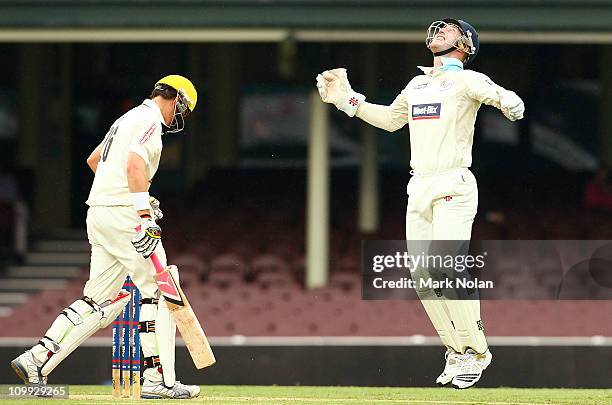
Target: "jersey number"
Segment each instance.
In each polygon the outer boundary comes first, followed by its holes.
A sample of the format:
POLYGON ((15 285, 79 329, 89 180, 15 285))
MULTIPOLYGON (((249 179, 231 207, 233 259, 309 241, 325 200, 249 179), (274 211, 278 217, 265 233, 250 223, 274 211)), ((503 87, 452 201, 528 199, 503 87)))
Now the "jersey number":
POLYGON ((103 149, 101 157, 101 161, 104 162, 106 161, 109 151, 113 141, 113 138, 116 133, 118 129, 118 125, 113 125, 110 129, 105 138, 103 144, 103 149))

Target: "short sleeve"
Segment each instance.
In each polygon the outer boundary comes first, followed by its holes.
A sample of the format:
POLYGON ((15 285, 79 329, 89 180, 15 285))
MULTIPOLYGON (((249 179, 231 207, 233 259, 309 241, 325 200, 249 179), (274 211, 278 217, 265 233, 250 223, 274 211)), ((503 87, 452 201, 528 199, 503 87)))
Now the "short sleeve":
POLYGON ((157 144, 155 141, 155 135, 161 131, 161 125, 162 124, 150 121, 138 126, 135 130, 130 144, 129 151, 138 154, 145 162, 147 166, 151 163, 151 158, 157 153, 157 144))

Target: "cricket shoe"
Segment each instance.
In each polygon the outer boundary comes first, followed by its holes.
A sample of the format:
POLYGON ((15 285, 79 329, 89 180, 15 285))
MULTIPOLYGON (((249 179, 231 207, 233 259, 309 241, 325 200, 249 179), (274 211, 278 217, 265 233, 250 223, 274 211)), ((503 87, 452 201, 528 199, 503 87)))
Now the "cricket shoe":
POLYGON ((27 385, 47 385, 47 377, 41 374, 41 367, 38 367, 30 350, 28 350, 10 362, 11 366, 15 372, 23 381, 27 385))
POLYGON ((145 380, 141 389, 141 398, 146 399, 191 399, 199 396, 200 392, 200 387, 196 385, 186 385, 176 381, 172 387, 168 387, 163 384, 163 382, 154 382, 145 380))
POLYGON ((453 379, 452 382, 452 386, 457 389, 464 389, 472 386, 479 381, 484 370, 488 367, 492 360, 492 353, 488 350, 483 354, 476 353, 473 349, 468 349, 465 354, 466 358, 461 366, 459 371, 453 379))
POLYGON ((458 374, 462 364, 465 356, 457 352, 450 348, 448 348, 445 354, 445 367, 443 371, 436 380, 436 384, 443 386, 451 382, 456 375, 458 374))

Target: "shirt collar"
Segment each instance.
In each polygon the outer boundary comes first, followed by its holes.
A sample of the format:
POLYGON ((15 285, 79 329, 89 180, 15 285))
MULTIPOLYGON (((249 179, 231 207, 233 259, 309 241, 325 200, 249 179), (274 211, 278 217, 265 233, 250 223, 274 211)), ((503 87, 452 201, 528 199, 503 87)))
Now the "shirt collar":
POLYGON ((145 99, 142 104, 152 109, 154 113, 155 114, 156 114, 162 125, 165 125, 165 121, 160 109, 158 105, 154 101, 149 99, 145 99))
POLYGON ((428 75, 432 75, 436 72, 442 71, 463 70, 463 63, 459 59, 447 57, 440 57, 441 63, 442 61, 442 66, 438 67, 430 67, 418 66, 418 68, 428 75))

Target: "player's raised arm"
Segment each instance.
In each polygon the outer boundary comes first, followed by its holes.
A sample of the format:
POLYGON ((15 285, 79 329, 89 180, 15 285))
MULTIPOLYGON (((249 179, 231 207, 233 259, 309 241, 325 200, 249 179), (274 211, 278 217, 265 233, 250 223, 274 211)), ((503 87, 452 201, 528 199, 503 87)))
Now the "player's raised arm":
POLYGON ((356 116, 368 123, 372 125, 390 132, 396 131, 404 126, 408 121, 408 102, 404 94, 401 92, 390 106, 379 105, 365 102, 365 96, 354 91, 351 87, 347 76, 346 69, 340 68, 324 71, 316 77, 318 91, 323 102, 334 104, 340 110, 344 112, 350 117, 356 116))
POLYGON ((512 121, 522 119, 525 109, 523 101, 515 92, 506 89, 496 84, 487 76, 481 73, 475 72, 471 72, 467 80, 468 95, 472 98, 484 104, 490 105, 500 109, 506 118, 512 121))

